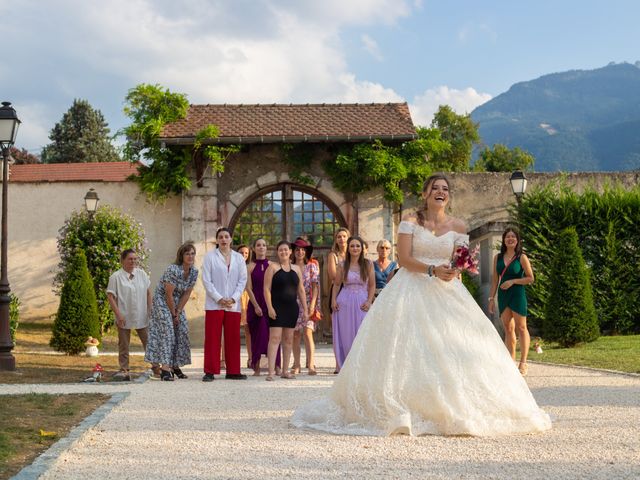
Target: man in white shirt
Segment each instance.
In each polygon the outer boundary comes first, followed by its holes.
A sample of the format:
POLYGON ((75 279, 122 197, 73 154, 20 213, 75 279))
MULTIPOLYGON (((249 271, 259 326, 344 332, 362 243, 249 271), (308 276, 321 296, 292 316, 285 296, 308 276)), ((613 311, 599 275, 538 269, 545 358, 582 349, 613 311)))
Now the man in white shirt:
POLYGON ((151 296, 149 276, 142 269, 137 268, 138 257, 135 251, 130 248, 121 253, 121 268, 110 276, 107 289, 107 295, 109 303, 115 315, 118 332, 119 364, 121 370, 113 377, 125 380, 130 380, 129 367, 129 351, 131 330, 135 329, 146 351, 148 335, 149 317, 151 310, 151 296))
POLYGON ((204 370, 203 382, 209 382, 214 380, 214 374, 220 374, 221 338, 224 326, 224 342, 226 373, 226 378, 235 380, 246 379, 246 375, 241 374, 240 357, 240 338, 241 296, 247 281, 247 269, 243 256, 231 249, 232 238, 230 230, 224 227, 219 229, 216 234, 217 247, 207 253, 203 261, 202 278, 206 293, 205 306, 204 370))

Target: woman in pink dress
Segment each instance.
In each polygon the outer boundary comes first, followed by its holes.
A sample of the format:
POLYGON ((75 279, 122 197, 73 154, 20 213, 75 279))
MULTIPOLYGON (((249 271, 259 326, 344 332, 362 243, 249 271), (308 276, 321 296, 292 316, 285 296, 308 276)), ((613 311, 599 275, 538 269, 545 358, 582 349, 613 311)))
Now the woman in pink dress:
POLYGON ((346 256, 344 261, 338 268, 335 281, 332 290, 332 301, 334 337, 334 349, 339 368, 341 368, 350 350, 361 324, 373 301, 375 290, 375 276, 372 262, 365 258, 362 239, 356 236, 348 239, 346 256))

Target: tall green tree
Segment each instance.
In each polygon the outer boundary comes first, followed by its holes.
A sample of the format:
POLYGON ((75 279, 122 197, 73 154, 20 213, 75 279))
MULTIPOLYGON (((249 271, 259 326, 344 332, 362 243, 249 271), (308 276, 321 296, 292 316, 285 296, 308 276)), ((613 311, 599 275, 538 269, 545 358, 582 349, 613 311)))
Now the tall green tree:
POLYGON ((120 161, 120 159, 116 150, 111 142, 110 131, 102 113, 91 106, 87 100, 75 99, 71 107, 63 116, 60 122, 56 123, 49 136, 51 143, 43 148, 42 155, 42 163, 83 163, 120 161))
POLYGON ((441 139, 449 143, 451 147, 434 155, 430 158, 431 167, 435 170, 456 172, 469 171, 473 146, 481 140, 478 132, 479 124, 472 121, 470 114, 462 115, 456 114, 448 105, 441 105, 436 113, 430 127, 440 130, 441 139))
POLYGON ((544 332, 546 338, 557 341, 564 347, 571 347, 580 343, 593 341, 598 338, 600 331, 593 300, 589 271, 583 258, 575 228, 571 227, 566 229, 559 234, 556 246, 556 250, 551 267, 551 285, 550 294, 546 307, 544 323, 544 332))
POLYGON ((502 144, 494 144, 492 149, 487 147, 482 150, 479 158, 474 167, 474 171, 501 172, 508 172, 516 170, 533 170, 534 158, 532 154, 518 147, 511 149, 502 144))

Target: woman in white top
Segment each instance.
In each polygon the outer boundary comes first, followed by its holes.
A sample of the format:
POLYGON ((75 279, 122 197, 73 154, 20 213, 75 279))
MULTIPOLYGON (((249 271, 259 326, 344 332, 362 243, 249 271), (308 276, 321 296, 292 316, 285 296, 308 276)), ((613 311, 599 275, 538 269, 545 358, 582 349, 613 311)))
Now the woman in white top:
POLYGON ((209 382, 214 380, 214 374, 220 374, 220 355, 222 330, 224 326, 224 341, 226 372, 226 379, 247 379, 246 375, 241 374, 240 357, 240 341, 241 297, 247 281, 247 271, 244 258, 241 254, 232 250, 232 238, 230 230, 224 226, 216 232, 217 247, 206 254, 202 269, 202 278, 206 293, 205 306, 204 370, 203 381, 209 382))

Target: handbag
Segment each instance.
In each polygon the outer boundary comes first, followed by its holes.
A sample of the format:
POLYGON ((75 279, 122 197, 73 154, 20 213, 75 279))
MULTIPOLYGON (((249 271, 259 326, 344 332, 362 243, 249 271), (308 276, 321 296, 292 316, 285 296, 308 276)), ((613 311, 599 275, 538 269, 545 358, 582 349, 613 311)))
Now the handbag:
POLYGON ((317 322, 321 320, 322 320, 322 315, 320 311, 315 309, 309 318, 310 321, 317 322))
POLYGON ((497 287, 494 296, 489 299, 493 298, 495 303, 496 301, 497 303, 497 296, 500 289, 501 281, 503 277, 511 263, 516 260, 519 256, 520 255, 514 255, 514 256, 505 266, 503 270, 498 279, 497 287))

